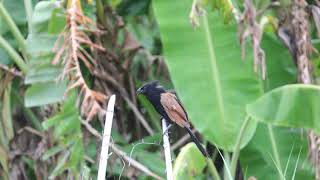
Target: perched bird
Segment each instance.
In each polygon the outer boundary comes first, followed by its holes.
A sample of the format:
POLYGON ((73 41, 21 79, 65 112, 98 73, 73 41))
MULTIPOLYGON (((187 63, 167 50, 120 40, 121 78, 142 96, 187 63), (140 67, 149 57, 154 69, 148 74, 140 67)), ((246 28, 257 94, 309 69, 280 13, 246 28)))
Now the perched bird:
POLYGON ((180 127, 185 128, 198 148, 205 157, 209 157, 206 151, 202 146, 197 138, 193 133, 190 128, 191 126, 188 117, 188 115, 183 106, 175 94, 165 90, 158 82, 159 81, 155 81, 153 82, 147 83, 137 90, 137 93, 145 95, 146 97, 151 103, 159 114, 164 118, 170 123, 175 123, 179 125, 180 127))

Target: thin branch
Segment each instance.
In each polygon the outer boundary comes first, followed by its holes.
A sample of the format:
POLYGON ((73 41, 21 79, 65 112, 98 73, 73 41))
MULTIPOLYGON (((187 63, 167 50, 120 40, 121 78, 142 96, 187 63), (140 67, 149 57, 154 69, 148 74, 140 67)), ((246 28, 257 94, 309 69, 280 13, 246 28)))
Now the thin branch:
POLYGON ((281 163, 280 159, 277 145, 273 130, 272 126, 270 125, 268 125, 268 132, 271 143, 273 154, 275 159, 275 163, 278 168, 279 174, 279 179, 283 180, 284 179, 285 179, 284 175, 283 175, 281 163))
MULTIPOLYGON (((190 138, 190 135, 188 134, 184 135, 183 137, 179 138, 179 140, 171 146, 171 150, 173 151, 177 149, 179 147, 186 143, 190 138)), ((194 133, 197 131, 194 129, 191 131, 194 133)))
POLYGON ((163 117, 162 121, 163 135, 163 143, 165 158, 166 166, 167 180, 173 180, 172 163, 170 147, 169 137, 167 129, 168 128, 167 125, 166 121, 163 117))
POLYGON ((154 131, 153 130, 147 122, 146 120, 134 104, 129 98, 129 96, 128 94, 120 84, 109 75, 105 73, 104 75, 99 74, 101 73, 96 72, 92 73, 97 77, 103 80, 105 80, 107 81, 117 88, 124 99, 128 105, 132 110, 135 115, 144 127, 148 132, 150 135, 154 135, 154 131))
POLYGON ((145 119, 137 108, 130 99, 126 96, 124 96, 124 98, 127 103, 132 110, 136 116, 140 121, 145 128, 148 132, 150 135, 154 135, 154 131, 153 130, 149 125, 145 119))
POLYGON ((12 91, 13 95, 17 98, 18 103, 21 104, 22 107, 24 112, 27 117, 26 119, 34 126, 34 128, 38 130, 39 131, 43 131, 43 128, 40 121, 34 113, 30 108, 26 108, 24 105, 24 103, 22 99, 20 94, 19 93, 16 89, 13 89, 12 91))
POLYGON ((208 169, 212 176, 214 180, 221 180, 220 176, 219 175, 218 171, 216 167, 212 161, 212 159, 210 158, 205 159, 207 160, 208 165, 208 169))
MULTIPOLYGON (((8 54, 16 64, 23 72, 24 73, 26 73, 28 68, 26 64, 22 58, 10 44, 0 35, 0 47, 2 47, 8 54)), ((0 2, 0 6, 1 8, 1 4, 0 2)))
POLYGON ((0 69, 2 69, 6 71, 15 76, 17 76, 23 78, 24 77, 22 73, 19 71, 13 68, 9 68, 9 67, 3 64, 0 64, 0 69))
POLYGON ((250 117, 246 117, 245 121, 243 123, 238 136, 237 139, 233 153, 231 163, 231 173, 232 177, 235 177, 235 175, 237 167, 238 158, 240 153, 240 149, 241 143, 243 139, 244 133, 245 133, 249 123, 250 119, 250 117))
POLYGON ((114 95, 112 95, 109 100, 105 121, 104 131, 103 133, 102 146, 100 156, 99 168, 98 173, 98 180, 105 180, 105 178, 107 167, 108 156, 109 156, 108 152, 111 134, 111 130, 113 118, 115 101, 116 96, 114 95))
POLYGON ((18 45, 21 49, 23 55, 25 58, 27 54, 26 52, 26 48, 25 41, 24 37, 17 26, 14 22, 12 18, 9 14, 5 7, 4 8, 3 2, 0 2, 0 16, 7 25, 15 38, 17 40, 18 44, 18 45))
POLYGON ((32 1, 30 0, 24 0, 24 3, 26 14, 28 25, 28 30, 31 35, 33 31, 32 28, 32 21, 31 23, 33 10, 32 7, 32 1))
MULTIPOLYGON (((154 173, 145 166, 139 162, 134 159, 130 157, 124 152, 116 147, 116 145, 112 144, 110 144, 110 147, 112 150, 113 151, 120 156, 121 156, 130 164, 137 169, 154 178, 159 180, 163 180, 163 178, 154 173)), ((87 122, 83 120, 81 120, 81 124, 85 126, 88 131, 93 135, 99 139, 102 140, 102 137, 99 132, 95 129, 87 122)))
POLYGON ((90 163, 93 164, 95 164, 95 160, 94 160, 90 157, 88 155, 84 155, 84 159, 90 163))
POLYGON ((39 131, 29 126, 26 126, 22 128, 17 131, 18 134, 21 134, 23 131, 27 131, 38 136, 42 138, 45 138, 45 135, 39 131))

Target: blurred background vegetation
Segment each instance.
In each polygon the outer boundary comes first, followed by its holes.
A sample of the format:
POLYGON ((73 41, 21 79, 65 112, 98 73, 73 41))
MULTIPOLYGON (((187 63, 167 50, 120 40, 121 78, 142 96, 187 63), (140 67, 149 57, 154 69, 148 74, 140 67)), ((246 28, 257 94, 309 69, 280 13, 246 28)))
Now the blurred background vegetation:
POLYGON ((136 89, 146 82, 157 79, 168 89, 175 89, 188 112, 195 132, 200 136, 211 157, 208 161, 203 158, 184 131, 177 127, 170 128, 170 137, 175 179, 320 179, 319 133, 320 129, 320 90, 318 86, 320 73, 319 43, 320 27, 320 3, 316 0, 182 0, 176 1, 160 0, 1 0, 0 8, 0 179, 96 179, 105 111, 109 97, 113 94, 117 96, 112 132, 112 144, 108 162, 107 179, 164 179, 166 171, 163 154, 161 126, 159 116, 143 96, 136 97, 136 89))

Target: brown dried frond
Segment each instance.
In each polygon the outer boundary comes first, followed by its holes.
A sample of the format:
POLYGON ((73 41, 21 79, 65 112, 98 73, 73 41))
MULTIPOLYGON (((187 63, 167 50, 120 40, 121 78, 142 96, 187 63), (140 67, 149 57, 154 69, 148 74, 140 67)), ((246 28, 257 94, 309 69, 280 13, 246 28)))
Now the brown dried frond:
POLYGON ((57 40, 54 48, 56 55, 51 63, 56 64, 63 64, 63 71, 60 78, 63 79, 67 78, 69 81, 68 87, 66 93, 72 89, 77 88, 80 90, 79 94, 78 105, 80 106, 81 112, 86 118, 87 120, 91 120, 94 116, 100 112, 103 112, 102 105, 107 97, 103 94, 90 89, 86 83, 81 71, 80 64, 81 60, 86 67, 91 73, 94 71, 95 61, 90 54, 83 46, 87 46, 91 49, 96 49, 102 51, 106 50, 101 46, 91 41, 91 40, 87 34, 89 32, 92 34, 99 34, 100 32, 96 27, 95 23, 89 18, 84 15, 77 4, 77 0, 73 0, 68 10, 66 16, 67 20, 66 27, 57 40))
POLYGON ((294 34, 294 43, 296 47, 296 55, 295 55, 298 68, 298 75, 299 81, 305 84, 309 84, 312 82, 310 72, 309 57, 311 54, 313 50, 309 33, 308 15, 305 9, 307 5, 307 3, 303 0, 295 0, 293 3, 292 10, 291 12, 292 18, 291 22, 294 34))
POLYGON ((244 60, 245 56, 245 42, 247 38, 251 37, 253 47, 254 63, 254 71, 257 72, 258 70, 258 66, 260 66, 262 75, 262 79, 265 79, 266 75, 266 71, 265 54, 262 48, 261 47, 262 34, 262 30, 261 28, 256 21, 257 12, 252 2, 252 0, 245 0, 244 5, 244 11, 240 18, 239 25, 239 40, 241 45, 242 51, 242 57, 244 60))

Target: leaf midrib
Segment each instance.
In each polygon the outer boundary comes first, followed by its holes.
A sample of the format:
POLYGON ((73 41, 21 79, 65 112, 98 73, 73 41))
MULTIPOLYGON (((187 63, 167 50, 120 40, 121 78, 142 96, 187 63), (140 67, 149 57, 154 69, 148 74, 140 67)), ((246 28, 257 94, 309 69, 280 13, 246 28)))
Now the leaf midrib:
POLYGON ((202 17, 207 41, 208 48, 209 50, 210 62, 212 70, 212 78, 213 78, 216 89, 216 94, 218 105, 218 106, 220 117, 223 123, 223 127, 226 127, 224 126, 225 122, 225 111, 223 99, 223 95, 221 90, 221 86, 219 72, 216 60, 216 57, 213 44, 212 39, 211 33, 209 28, 208 19, 205 13, 202 17))

